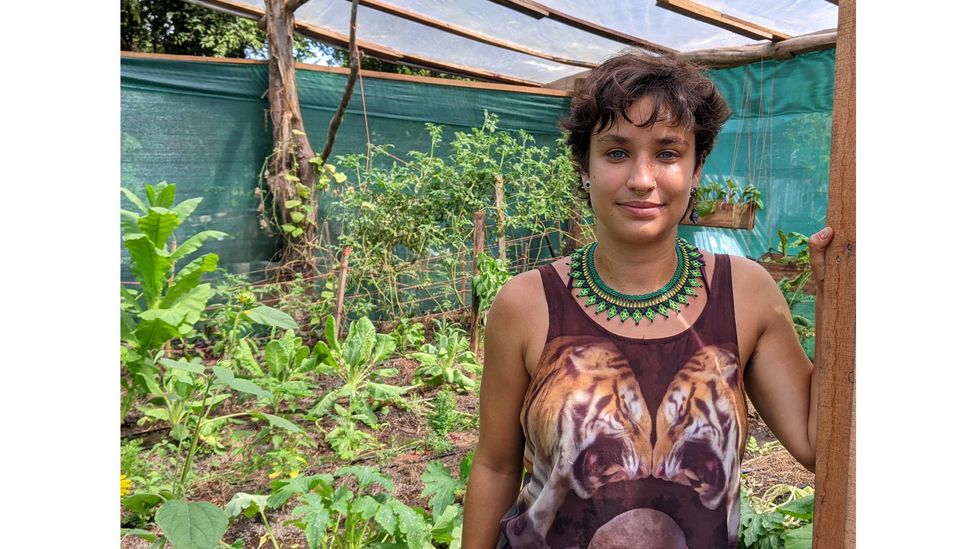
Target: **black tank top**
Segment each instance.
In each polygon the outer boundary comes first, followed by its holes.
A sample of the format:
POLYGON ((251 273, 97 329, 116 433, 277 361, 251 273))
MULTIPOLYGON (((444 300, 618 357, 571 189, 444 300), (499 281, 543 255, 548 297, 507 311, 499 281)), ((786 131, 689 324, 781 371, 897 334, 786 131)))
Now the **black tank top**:
POLYGON ((537 370, 528 387, 520 414, 525 438, 525 477, 516 503, 503 519, 498 547, 663 548, 711 549, 737 546, 739 522, 739 466, 747 430, 742 373, 739 364, 729 256, 716 254, 713 278, 705 283, 707 302, 693 326, 673 336, 650 339, 631 338, 611 333, 583 310, 551 264, 540 268, 549 314, 549 329, 537 370))

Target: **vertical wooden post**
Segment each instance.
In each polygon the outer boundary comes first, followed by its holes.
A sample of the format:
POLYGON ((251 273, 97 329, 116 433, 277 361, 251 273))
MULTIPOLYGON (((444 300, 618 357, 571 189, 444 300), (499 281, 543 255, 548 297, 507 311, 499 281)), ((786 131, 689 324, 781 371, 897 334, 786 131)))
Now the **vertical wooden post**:
POLYGON ((341 252, 339 280, 337 291, 337 301, 335 313, 336 331, 337 337, 341 332, 343 307, 344 303, 344 298, 348 268, 349 256, 351 252, 351 246, 345 246, 341 252))
POLYGON ((579 241, 581 238, 582 230, 579 223, 578 216, 578 212, 574 212, 568 219, 568 234, 564 241, 565 243, 562 249, 563 255, 569 255, 579 247, 579 241))
POLYGON ((480 211, 475 213, 474 220, 473 273, 471 281, 471 306, 470 347, 472 352, 477 356, 478 352, 479 331, 480 317, 480 299, 474 286, 474 281, 478 274, 477 263, 478 255, 483 252, 484 246, 484 225, 485 211, 480 211))
POLYGON ((506 224, 506 206, 504 194, 504 182, 503 177, 499 174, 495 174, 494 179, 496 222, 496 230, 499 254, 499 261, 506 262, 506 238, 505 234, 506 224))
POLYGON ((840 0, 837 37, 834 98, 827 222, 834 230, 834 237, 826 252, 827 260, 824 287, 823 305, 816 321, 819 389, 815 508, 813 549, 854 549, 855 543, 855 268, 855 0, 840 0))

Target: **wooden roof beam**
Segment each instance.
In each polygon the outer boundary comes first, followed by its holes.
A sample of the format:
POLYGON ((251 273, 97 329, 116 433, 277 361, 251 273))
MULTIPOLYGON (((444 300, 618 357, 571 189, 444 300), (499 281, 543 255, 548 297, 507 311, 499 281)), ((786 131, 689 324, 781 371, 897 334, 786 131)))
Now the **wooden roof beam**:
POLYGON ((657 6, 694 19, 703 22, 716 26, 752 39, 778 41, 789 39, 793 36, 724 13, 690 0, 657 0, 657 6))
POLYGON ((551 8, 541 3, 530 0, 489 0, 495 3, 529 15, 538 19, 546 17, 575 28, 612 40, 625 43, 629 45, 639 46, 660 54, 677 54, 677 50, 637 37, 584 20, 571 15, 551 8))
POLYGON ((360 0, 360 5, 374 9, 411 21, 459 36, 486 44, 499 47, 520 53, 564 64, 587 68, 597 67, 596 63, 584 61, 557 56, 494 37, 457 25, 379 0, 360 0))
MULTIPOLYGON (((540 87, 541 83, 454 63, 439 61, 422 56, 409 54, 370 41, 357 39, 357 46, 365 54, 390 62, 412 65, 458 75, 472 77, 490 81, 523 86, 540 87)), ((340 48, 349 48, 349 38, 346 34, 301 22, 296 16, 295 31, 312 39, 340 48)), ((221 11, 230 10, 239 16, 260 20, 264 15, 264 10, 230 0, 198 0, 194 2, 221 11)))

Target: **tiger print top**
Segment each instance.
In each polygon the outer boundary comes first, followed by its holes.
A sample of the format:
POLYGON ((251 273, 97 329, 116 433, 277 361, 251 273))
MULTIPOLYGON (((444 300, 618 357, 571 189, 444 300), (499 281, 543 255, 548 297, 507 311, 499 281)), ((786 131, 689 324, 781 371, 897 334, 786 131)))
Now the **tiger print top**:
POLYGON ((705 282, 706 304, 691 328, 667 338, 639 339, 613 334, 595 321, 576 301, 551 264, 540 268, 549 311, 549 329, 537 370, 528 386, 521 410, 521 422, 525 437, 525 476, 516 503, 503 519, 498 547, 541 548, 711 549, 737 546, 739 523, 739 466, 747 430, 743 375, 739 364, 729 256, 716 254, 712 280, 705 282))

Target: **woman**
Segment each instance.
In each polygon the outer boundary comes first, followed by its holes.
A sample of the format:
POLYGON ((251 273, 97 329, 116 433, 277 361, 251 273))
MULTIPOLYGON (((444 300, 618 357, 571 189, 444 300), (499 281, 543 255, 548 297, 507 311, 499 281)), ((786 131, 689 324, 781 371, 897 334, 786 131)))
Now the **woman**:
MULTIPOLYGON (((693 64, 633 51, 604 62, 577 87, 564 128, 595 222, 595 242, 552 264, 514 277, 500 291, 488 315, 481 397, 480 437, 466 496, 463 541, 465 549, 492 547, 563 547, 699 548, 736 547, 739 527, 739 464, 747 435, 745 394, 788 451, 812 472, 815 458, 817 385, 814 371, 794 332, 790 311, 773 278, 758 264, 745 258, 703 253, 677 236, 677 226, 692 206, 704 161, 730 111, 715 87, 693 64)), ((820 293, 823 279, 824 250, 833 233, 827 228, 810 238, 811 262, 820 293)))

